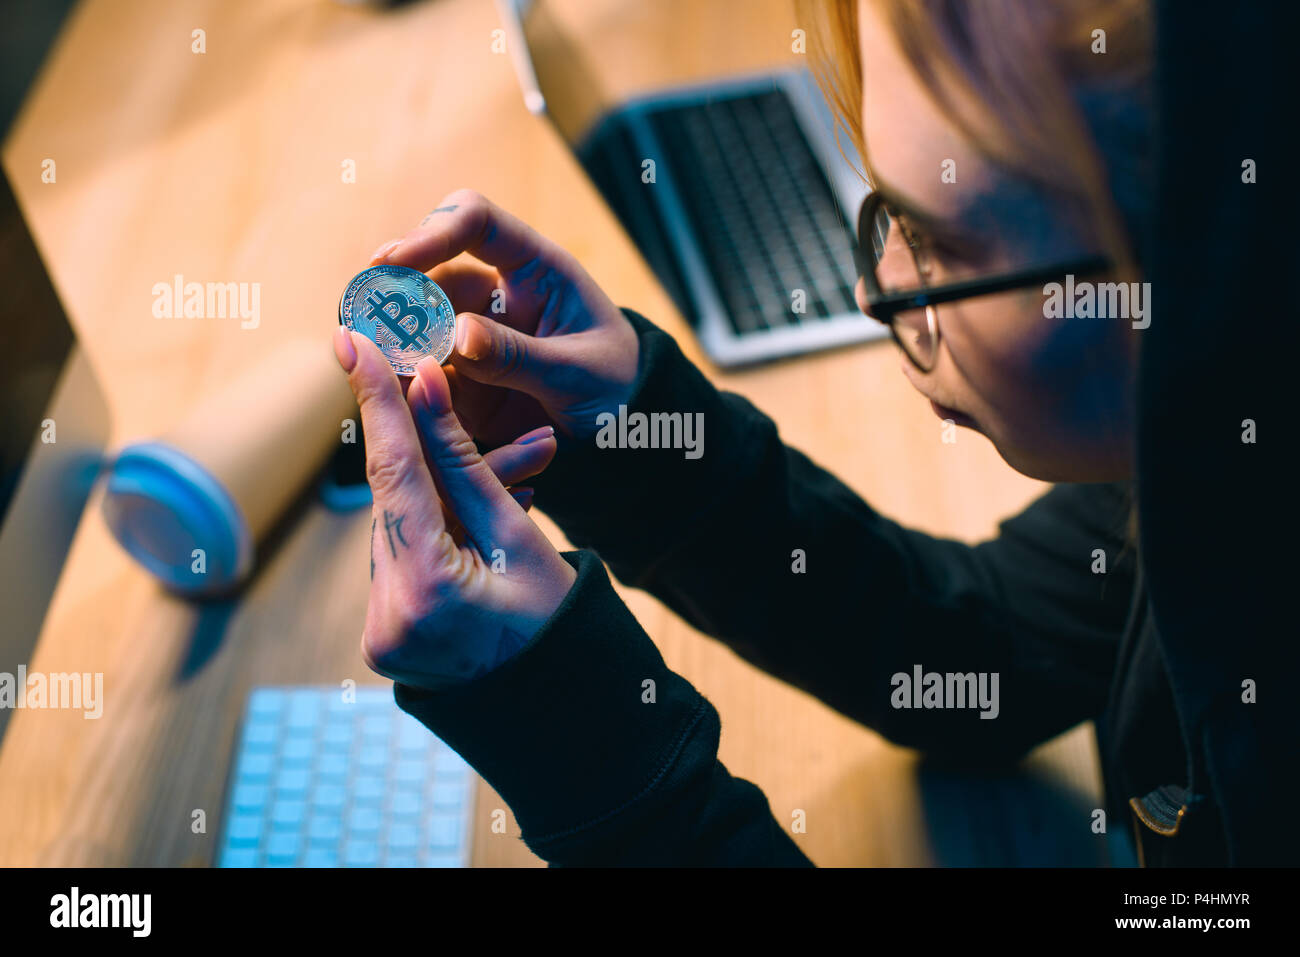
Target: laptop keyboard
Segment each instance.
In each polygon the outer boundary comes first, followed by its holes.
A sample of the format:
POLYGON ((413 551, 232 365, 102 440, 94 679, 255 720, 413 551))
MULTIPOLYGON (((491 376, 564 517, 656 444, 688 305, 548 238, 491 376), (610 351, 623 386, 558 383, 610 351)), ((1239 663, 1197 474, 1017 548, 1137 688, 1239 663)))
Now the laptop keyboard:
POLYGON ((600 122, 585 143, 577 148, 577 155, 585 170, 687 321, 692 325, 698 325, 698 315, 670 243, 662 211, 646 192, 654 187, 641 183, 640 176, 643 154, 637 147, 625 113, 614 112, 600 122))
MULTIPOLYGON (((853 224, 845 223, 824 173, 804 135, 786 94, 775 89, 654 108, 646 117, 665 155, 659 161, 670 170, 692 232, 697 239, 733 330, 737 335, 810 324, 835 315, 856 314, 853 224), (804 313, 793 310, 795 289, 805 292, 804 313)), ((616 113, 605 121, 581 156, 585 166, 688 319, 693 315, 655 204, 646 201, 643 185, 626 171, 640 169, 641 159, 616 113)))
POLYGON ((837 209, 834 197, 783 93, 773 91, 684 106, 652 114, 651 123, 673 170, 690 170, 690 175, 678 175, 675 181, 696 236, 704 237, 703 251, 734 327, 740 333, 854 312, 853 238, 837 209), (806 313, 792 310, 792 293, 799 288, 806 292, 806 313))
POLYGON ((391 687, 357 687, 354 701, 345 701, 341 687, 259 687, 249 696, 217 858, 219 867, 303 866, 308 867, 468 867, 475 776, 465 761, 419 722, 396 707, 391 687))

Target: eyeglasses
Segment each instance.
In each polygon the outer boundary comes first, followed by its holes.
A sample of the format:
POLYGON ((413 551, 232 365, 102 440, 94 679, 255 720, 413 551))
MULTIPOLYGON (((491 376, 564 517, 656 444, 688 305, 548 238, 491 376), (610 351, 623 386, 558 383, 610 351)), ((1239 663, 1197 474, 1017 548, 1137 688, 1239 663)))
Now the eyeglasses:
POLYGON ((1066 274, 1084 275, 1106 271, 1112 265, 1106 257, 1095 256, 993 276, 933 285, 930 281, 932 270, 928 254, 901 217, 889 209, 881 193, 873 190, 864 200, 859 215, 855 256, 858 274, 864 281, 868 305, 874 318, 888 325, 894 339, 913 364, 924 373, 932 370, 937 356, 941 333, 936 306, 974 297, 1042 285, 1059 279, 1066 274), (887 248, 893 225, 910 252, 910 269, 901 288, 884 291, 876 271, 887 248))

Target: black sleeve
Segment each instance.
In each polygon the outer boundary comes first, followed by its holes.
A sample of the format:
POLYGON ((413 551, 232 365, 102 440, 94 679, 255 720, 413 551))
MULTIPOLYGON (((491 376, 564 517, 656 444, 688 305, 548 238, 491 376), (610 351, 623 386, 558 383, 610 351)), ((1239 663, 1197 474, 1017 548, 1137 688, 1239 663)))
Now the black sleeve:
POLYGON ((522 652, 502 667, 459 688, 430 692, 395 684, 396 701, 468 760, 512 807, 528 847, 553 865, 811 865, 773 816, 760 789, 730 775, 717 758, 720 724, 716 710, 684 679, 667 668, 656 648, 615 592, 599 559, 589 551, 563 553, 579 576, 559 608, 522 652))
POLYGON ((901 744, 980 761, 1011 758, 1102 710, 1133 588, 1134 556, 1123 546, 1128 489, 1115 485, 1060 486, 1003 525, 997 538, 974 547, 909 530, 879 515, 843 483, 782 442, 772 421, 739 396, 716 390, 681 353, 672 338, 636 313, 624 310, 640 336, 641 369, 625 415, 660 413, 656 447, 609 447, 607 440, 562 441, 555 461, 534 483, 537 506, 554 518, 575 545, 595 549, 622 582, 651 592, 698 629, 722 640, 745 658, 901 744), (998 674, 998 716, 991 720, 980 711, 896 707, 894 675, 913 675, 918 666, 925 673, 998 674), (703 433, 698 458, 672 443, 669 412, 688 416, 703 433))

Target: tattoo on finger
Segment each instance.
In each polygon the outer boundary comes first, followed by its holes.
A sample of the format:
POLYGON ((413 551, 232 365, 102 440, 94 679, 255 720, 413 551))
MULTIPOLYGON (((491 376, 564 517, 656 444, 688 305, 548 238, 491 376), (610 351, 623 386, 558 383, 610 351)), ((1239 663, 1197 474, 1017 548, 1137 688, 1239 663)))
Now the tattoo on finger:
POLYGON ((423 226, 437 213, 450 212, 458 209, 458 204, 454 204, 452 205, 436 208, 429 213, 421 220, 420 225, 423 226))

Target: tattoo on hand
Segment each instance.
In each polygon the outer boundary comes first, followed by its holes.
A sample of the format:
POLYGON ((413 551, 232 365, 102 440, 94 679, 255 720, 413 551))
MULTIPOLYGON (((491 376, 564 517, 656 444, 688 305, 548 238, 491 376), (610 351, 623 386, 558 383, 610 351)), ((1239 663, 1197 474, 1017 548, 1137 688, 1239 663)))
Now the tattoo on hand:
POLYGON ((374 551, 373 544, 374 532, 376 525, 376 519, 372 514, 372 526, 370 536, 370 547, 369 551, 370 555, 370 578, 373 582, 375 568, 374 551))
POLYGON ((409 547, 402 534, 401 523, 405 520, 405 515, 394 517, 386 508, 384 512, 385 520, 385 529, 392 557, 396 559, 396 545, 394 541, 394 532, 398 541, 404 547, 409 547))

